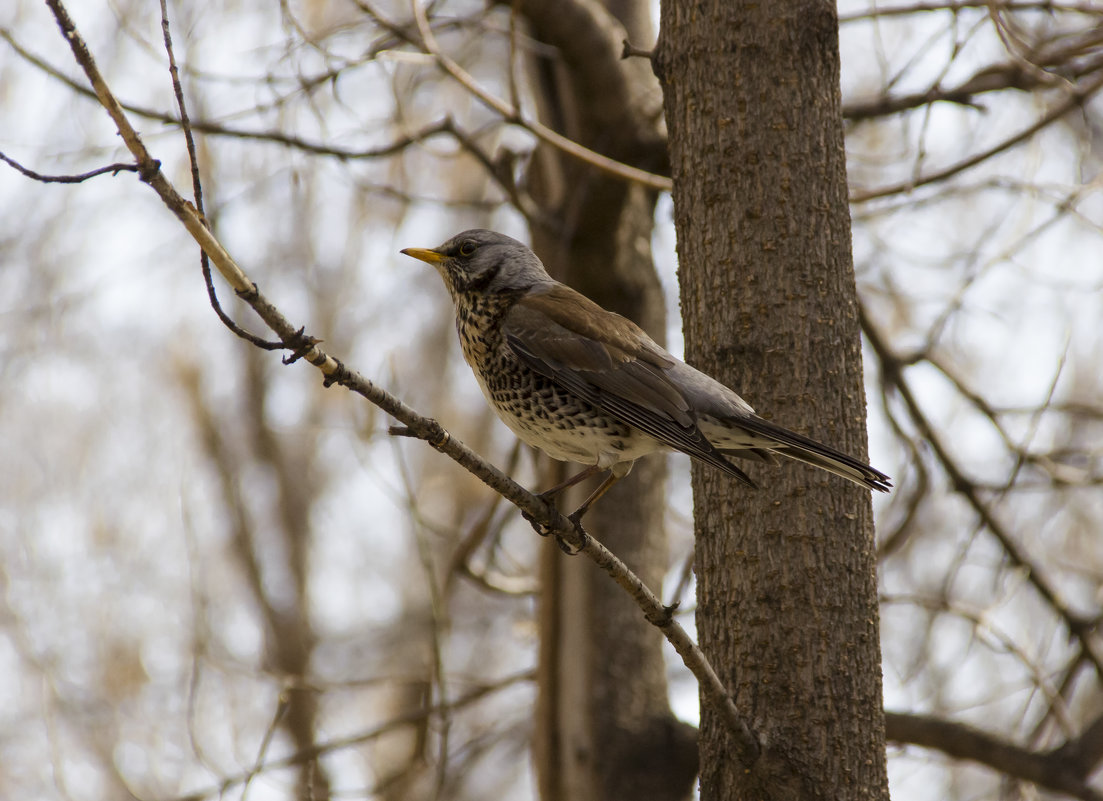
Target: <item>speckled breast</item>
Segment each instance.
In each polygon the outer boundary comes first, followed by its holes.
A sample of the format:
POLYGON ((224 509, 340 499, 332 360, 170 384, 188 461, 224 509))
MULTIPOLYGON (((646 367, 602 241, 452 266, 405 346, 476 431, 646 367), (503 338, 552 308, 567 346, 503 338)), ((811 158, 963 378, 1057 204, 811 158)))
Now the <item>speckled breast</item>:
POLYGON ((457 329, 465 359, 472 368, 484 395, 507 426, 523 441, 560 460, 610 467, 621 462, 630 462, 642 455, 658 449, 658 443, 633 427, 619 421, 533 370, 519 359, 501 336, 500 321, 506 311, 493 308, 484 297, 457 315, 457 329))

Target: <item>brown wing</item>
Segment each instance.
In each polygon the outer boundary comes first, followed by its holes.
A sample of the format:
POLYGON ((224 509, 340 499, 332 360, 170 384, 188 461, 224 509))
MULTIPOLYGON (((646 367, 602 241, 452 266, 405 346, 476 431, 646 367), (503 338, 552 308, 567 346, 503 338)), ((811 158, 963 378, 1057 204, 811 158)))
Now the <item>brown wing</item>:
POLYGON ((529 367, 617 419, 643 431, 668 446, 698 458, 753 486, 748 476, 726 459, 703 435, 683 394, 664 372, 676 362, 631 321, 607 311, 567 286, 558 285, 523 296, 504 318, 502 330, 510 347, 529 367))

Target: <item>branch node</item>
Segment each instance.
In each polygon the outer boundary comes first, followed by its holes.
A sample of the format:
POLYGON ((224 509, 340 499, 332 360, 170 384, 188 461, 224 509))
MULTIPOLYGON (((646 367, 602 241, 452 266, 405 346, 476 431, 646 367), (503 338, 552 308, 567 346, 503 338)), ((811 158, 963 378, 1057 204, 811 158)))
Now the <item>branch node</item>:
POLYGON ((651 624, 660 629, 664 629, 673 623, 674 619, 674 614, 679 605, 679 601, 669 605, 663 605, 660 611, 653 614, 649 613, 645 613, 645 619, 651 624))
POLYGON ((303 326, 292 335, 283 340, 282 346, 293 351, 282 359, 282 363, 286 365, 292 364, 306 355, 314 346, 323 341, 310 335, 305 335, 305 326, 303 326))
POLYGON ((433 421, 428 431, 417 431, 407 426, 391 426, 388 430, 389 435, 420 439, 425 441, 438 452, 442 452, 447 444, 451 439, 450 433, 433 421))
POLYGON ((332 372, 324 376, 323 381, 323 387, 327 388, 335 384, 345 384, 349 377, 349 372, 343 363, 338 359, 332 357, 337 366, 332 372))
POLYGON ((235 292, 239 298, 248 303, 252 303, 259 295, 259 289, 257 284, 253 282, 248 289, 239 290, 235 290, 235 292))
POLYGON ((138 166, 138 176, 141 181, 147 183, 151 183, 155 176, 160 172, 161 166, 161 161, 157 159, 151 159, 141 162, 138 166))
POLYGON ((631 44, 629 40, 626 38, 622 40, 623 47, 620 59, 625 60, 632 57, 638 57, 645 58, 650 60, 653 55, 653 50, 648 50, 637 47, 631 44))

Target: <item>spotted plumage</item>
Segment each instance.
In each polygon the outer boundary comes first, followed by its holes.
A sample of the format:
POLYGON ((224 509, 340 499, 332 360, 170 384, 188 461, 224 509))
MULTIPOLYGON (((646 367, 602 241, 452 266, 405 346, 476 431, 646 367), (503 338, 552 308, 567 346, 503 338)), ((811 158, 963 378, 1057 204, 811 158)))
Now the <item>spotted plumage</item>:
MULTIPOLYGON (((579 476, 609 469, 613 480, 627 474, 636 458, 670 448, 687 453, 752 486, 748 476, 729 460, 731 456, 768 460, 774 452, 826 470, 872 490, 888 491, 892 483, 885 474, 843 453, 762 419, 735 392, 669 354, 631 321, 606 310, 549 276, 533 251, 512 238, 487 230, 468 230, 433 249, 407 249, 402 252, 436 267, 453 299, 462 351, 488 401, 503 421, 519 438, 558 459, 591 466, 579 476)), ((576 515, 596 499, 596 492, 576 515)))

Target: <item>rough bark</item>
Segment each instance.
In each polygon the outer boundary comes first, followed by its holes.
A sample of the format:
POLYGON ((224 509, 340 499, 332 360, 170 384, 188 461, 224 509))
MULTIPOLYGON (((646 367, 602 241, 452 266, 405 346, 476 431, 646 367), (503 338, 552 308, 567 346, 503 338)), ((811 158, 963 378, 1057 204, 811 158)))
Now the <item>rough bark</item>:
MULTIPOLYGON (((805 0, 755 4, 664 1, 661 38, 652 62, 663 86, 670 145, 687 359, 741 392, 765 416, 860 456, 865 452, 865 411, 840 107, 837 17, 833 3, 805 0)), ((762 756, 752 765, 736 764, 721 717, 704 705, 700 735, 702 799, 887 799, 878 621, 871 509, 868 493, 831 476, 790 462, 776 467, 749 464, 748 471, 763 487, 752 493, 709 467, 694 465, 699 641, 763 745, 762 756)))
MULTIPOLYGON (((543 801, 634 798, 643 801, 674 801, 688 796, 697 770, 694 730, 674 718, 669 708, 661 634, 644 620, 638 608, 589 561, 566 557, 549 543, 543 558, 541 583, 539 700, 536 724, 536 764, 543 801)), ((619 53, 627 28, 635 38, 652 36, 645 2, 618 2, 620 21, 598 3, 579 0, 555 4, 535 1, 520 3, 533 37, 555 46, 558 58, 536 60, 534 70, 542 120, 571 138, 615 158, 642 165, 662 151, 659 90, 645 62, 620 60, 619 53)), ((636 321, 660 341, 664 338, 665 304, 649 249, 656 197, 651 191, 610 178, 551 149, 538 149, 529 180, 533 196, 558 226, 533 230, 533 245, 552 273, 602 304, 636 321)), ((669 557, 663 524, 665 461, 645 459, 587 515, 587 528, 620 557, 653 589, 659 590, 669 557)))

